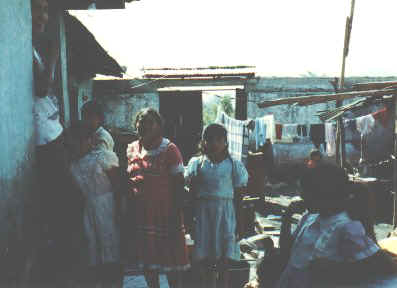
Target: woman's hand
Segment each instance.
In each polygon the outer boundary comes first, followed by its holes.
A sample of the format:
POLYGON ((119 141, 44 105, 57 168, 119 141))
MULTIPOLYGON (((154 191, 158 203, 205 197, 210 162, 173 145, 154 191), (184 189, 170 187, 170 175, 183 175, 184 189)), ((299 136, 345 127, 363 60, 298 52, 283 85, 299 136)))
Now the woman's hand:
POLYGON ((259 285, 259 283, 257 279, 253 279, 255 280, 252 280, 244 285, 244 288, 257 288, 261 287, 259 285))
POLYGON ((143 175, 137 175, 128 179, 129 187, 128 192, 128 196, 131 198, 138 196, 143 194, 143 187, 144 179, 143 175))

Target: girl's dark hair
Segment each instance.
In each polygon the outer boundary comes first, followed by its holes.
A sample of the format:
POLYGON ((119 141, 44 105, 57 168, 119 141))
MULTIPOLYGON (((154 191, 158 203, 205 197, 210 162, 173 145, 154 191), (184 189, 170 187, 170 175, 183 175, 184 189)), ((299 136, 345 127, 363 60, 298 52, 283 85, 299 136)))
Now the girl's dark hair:
MULTIPOLYGON (((209 124, 204 130, 202 138, 199 145, 199 154, 204 155, 208 155, 208 149, 205 143, 206 142, 210 142, 215 138, 224 137, 227 141, 227 131, 225 127, 223 125, 214 123, 213 124, 209 124)), ((231 157, 228 151, 228 143, 226 146, 226 153, 228 158, 232 158, 231 157)))
POLYGON ((306 204, 309 211, 326 215, 327 214, 333 214, 347 209, 345 206, 349 197, 349 184, 347 175, 343 169, 335 165, 327 163, 322 163, 314 168, 303 168, 300 181, 302 190, 302 197, 306 204))
POLYGON ((67 145, 71 159, 72 160, 76 160, 80 158, 80 150, 81 144, 88 140, 89 138, 94 136, 95 131, 87 125, 82 121, 80 119, 80 121, 73 123, 71 127, 68 129, 67 138, 67 145))
POLYGON ((314 212, 324 213, 331 212, 346 211, 352 220, 356 220, 361 222, 365 229, 367 236, 376 242, 376 237, 374 231, 374 220, 371 214, 369 205, 370 201, 370 190, 364 185, 350 182, 344 169, 332 164, 327 163, 323 163, 314 168, 305 168, 301 178, 302 194, 305 204, 309 210, 314 207, 308 207, 311 204, 321 203, 321 207, 315 207, 319 210, 314 212))
POLYGON ((341 168, 335 165, 327 163, 323 163, 313 168, 307 168, 303 171, 301 179, 301 183, 302 189, 305 194, 305 196, 315 200, 341 200, 348 199, 349 195, 348 186, 348 177, 345 171, 341 168))
POLYGON ((96 101, 89 101, 83 105, 81 112, 83 118, 86 118, 92 116, 97 116, 101 121, 101 125, 103 125, 104 119, 104 111, 103 106, 96 101))
POLYGON ((163 127, 164 122, 162 117, 158 111, 152 108, 145 108, 141 110, 140 110, 136 116, 136 117, 134 125, 137 130, 139 136, 143 135, 145 130, 144 123, 146 119, 151 119, 157 123, 162 129, 163 127), (136 127, 139 122, 139 128, 136 127))
POLYGON ((71 137, 72 136, 74 140, 82 141, 86 140, 94 135, 95 131, 90 127, 83 122, 84 121, 79 120, 79 121, 73 124, 70 129, 71 133, 71 137))

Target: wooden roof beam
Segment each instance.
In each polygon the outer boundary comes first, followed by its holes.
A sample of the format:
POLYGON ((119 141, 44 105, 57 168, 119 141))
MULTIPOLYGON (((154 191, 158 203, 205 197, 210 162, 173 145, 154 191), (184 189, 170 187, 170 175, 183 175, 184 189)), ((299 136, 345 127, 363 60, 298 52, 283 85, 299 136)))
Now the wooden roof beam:
POLYGON ((385 82, 375 82, 361 83, 353 84, 353 90, 356 91, 361 91, 376 90, 388 88, 397 86, 397 81, 387 81, 385 82))
POLYGON ((382 90, 374 90, 359 92, 349 92, 334 94, 319 95, 315 95, 295 97, 284 98, 264 101, 257 104, 259 108, 264 108, 278 105, 289 104, 293 104, 297 103, 299 105, 303 106, 310 105, 332 101, 349 99, 357 97, 381 97, 387 95, 397 95, 397 89, 384 89, 382 90))

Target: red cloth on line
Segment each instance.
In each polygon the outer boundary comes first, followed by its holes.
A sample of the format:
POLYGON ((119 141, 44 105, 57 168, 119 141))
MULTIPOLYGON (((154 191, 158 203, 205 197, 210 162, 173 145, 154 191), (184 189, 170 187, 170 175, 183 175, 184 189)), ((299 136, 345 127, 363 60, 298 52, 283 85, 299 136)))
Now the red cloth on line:
POLYGON ((275 125, 276 129, 276 139, 282 139, 282 131, 283 125, 281 124, 277 124, 275 125))
POLYGON ((385 127, 387 126, 389 118, 389 114, 386 107, 382 109, 373 113, 372 114, 372 115, 376 121, 380 121, 381 124, 385 127))

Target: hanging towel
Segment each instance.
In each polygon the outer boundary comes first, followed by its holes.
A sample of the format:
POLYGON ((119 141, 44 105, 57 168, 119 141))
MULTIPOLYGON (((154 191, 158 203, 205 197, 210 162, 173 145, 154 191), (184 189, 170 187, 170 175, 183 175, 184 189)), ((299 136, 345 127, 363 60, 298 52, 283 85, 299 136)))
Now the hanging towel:
POLYGON ((281 140, 282 138, 282 133, 283 125, 281 124, 277 124, 275 125, 276 131, 276 139, 277 139, 281 140))
POLYGON ((249 133, 248 125, 249 121, 243 121, 234 119, 228 116, 227 114, 220 110, 218 110, 218 114, 215 122, 224 125, 228 133, 227 137, 228 139, 228 149, 230 154, 234 159, 239 160, 246 164, 248 155, 249 133))
POLYGON ((254 130, 256 147, 256 151, 258 151, 258 149, 266 143, 267 129, 266 121, 263 117, 261 118, 256 118, 255 121, 255 128, 254 130))
POLYGON ((324 124, 312 124, 310 127, 310 137, 313 143, 317 149, 319 149, 321 144, 325 143, 325 128, 324 124))
POLYGON ((266 124, 266 139, 270 139, 272 143, 273 141, 274 143, 275 135, 275 126, 274 115, 264 115, 266 116, 258 117, 258 118, 265 126, 266 124))
POLYGON ((358 130, 361 134, 362 135, 366 135, 370 134, 373 130, 375 124, 375 120, 373 116, 370 114, 368 115, 363 116, 356 118, 357 131, 358 130))
POLYGON ((375 121, 379 121, 382 125, 384 127, 388 126, 389 114, 386 107, 382 109, 376 112, 372 113, 372 115, 375 120, 375 121))
POLYGON ((298 136, 298 124, 284 124, 283 127, 283 133, 282 131, 283 138, 290 139, 292 139, 298 136))
POLYGON ((326 123, 325 126, 325 134, 327 149, 327 155, 330 156, 334 156, 336 153, 336 124, 334 123, 326 123))

